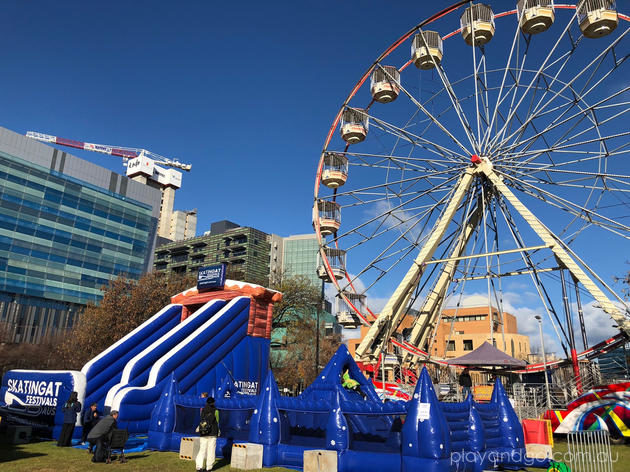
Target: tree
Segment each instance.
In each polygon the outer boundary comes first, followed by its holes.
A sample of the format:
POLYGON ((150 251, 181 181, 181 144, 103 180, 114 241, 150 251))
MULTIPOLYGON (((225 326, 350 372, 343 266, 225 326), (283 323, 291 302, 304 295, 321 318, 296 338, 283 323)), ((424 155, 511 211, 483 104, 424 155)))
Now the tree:
POLYGON ((103 288, 104 296, 98 305, 89 304, 80 316, 78 322, 57 349, 62 361, 60 368, 80 369, 84 363, 98 354, 131 331, 170 303, 170 297, 195 285, 196 281, 192 275, 168 274, 153 272, 144 275, 137 281, 120 276, 110 282, 108 286, 103 288))
MULTIPOLYGON (((271 361, 275 376, 280 386, 295 390, 301 385, 308 385, 316 378, 318 371, 315 364, 317 344, 317 315, 322 306, 322 300, 321 289, 316 286, 305 276, 283 276, 273 285, 274 289, 283 293, 283 300, 275 305, 272 324, 273 330, 272 339, 277 340, 282 340, 280 349, 273 350, 271 354, 271 361)), ((342 341, 339 335, 325 336, 324 323, 320 320, 319 333, 319 354, 320 362, 326 362, 334 353, 342 341)))
POLYGON ((0 324, 0 376, 12 369, 51 369, 56 368, 59 364, 59 360, 56 349, 60 342, 59 336, 47 336, 37 344, 27 343, 12 343, 7 341, 10 339, 9 332, 9 327, 5 321, 0 324))
MULTIPOLYGON (((307 317, 291 322, 287 328, 286 343, 286 350, 272 352, 272 363, 275 377, 279 386, 288 388, 293 391, 297 390, 300 386, 306 386, 312 383, 317 377, 319 370, 315 368, 316 346, 315 340, 317 335, 316 325, 317 319, 307 317)), ((341 343, 341 336, 337 334, 326 336, 323 323, 320 323, 320 341, 319 345, 321 362, 327 362, 333 355, 341 343)))
POLYGON ((307 317, 312 317, 321 304, 321 291, 306 277, 302 275, 296 276, 282 276, 276 283, 272 284, 272 288, 283 293, 282 301, 274 305, 272 329, 285 328, 297 320, 307 317))

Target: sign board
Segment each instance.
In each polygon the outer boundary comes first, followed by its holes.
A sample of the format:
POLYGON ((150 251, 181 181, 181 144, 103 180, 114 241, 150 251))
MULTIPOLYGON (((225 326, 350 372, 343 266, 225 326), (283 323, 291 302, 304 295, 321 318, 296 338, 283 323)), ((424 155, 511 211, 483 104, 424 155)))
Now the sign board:
POLYGON ((214 266, 201 267, 198 272, 197 283, 197 288, 199 292, 211 290, 222 289, 225 282, 226 268, 226 264, 212 265, 214 266))
POLYGON ((79 401, 83 401, 86 381, 84 375, 77 371, 42 371, 10 370, 3 376, 0 388, 0 413, 5 419, 14 423, 46 428, 63 423, 63 413, 61 408, 68 399, 72 391, 78 391, 79 401))
POLYGON ((491 400, 493 389, 493 385, 476 385, 478 386, 473 386, 473 390, 474 400, 478 402, 480 401, 487 402, 491 400))
POLYGON ((259 385, 258 381, 240 380, 235 380, 234 385, 237 393, 244 395, 256 395, 260 392, 258 389, 259 385))
POLYGON ((418 413, 418 418, 420 422, 427 420, 430 418, 430 408, 431 404, 429 403, 421 403, 419 404, 418 413))

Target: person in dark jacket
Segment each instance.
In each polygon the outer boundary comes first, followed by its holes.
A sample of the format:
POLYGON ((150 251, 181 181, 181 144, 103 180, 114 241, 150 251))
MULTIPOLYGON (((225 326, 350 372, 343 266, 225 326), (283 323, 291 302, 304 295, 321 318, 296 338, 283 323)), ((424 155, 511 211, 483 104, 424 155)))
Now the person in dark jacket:
MULTIPOLYGON (((90 407, 83 412, 82 419, 83 428, 82 437, 82 442, 85 443, 87 442, 87 437, 90 431, 93 427, 98 421, 100 417, 100 413, 97 409, 97 404, 93 403, 90 407)), ((93 446, 89 443, 88 450, 91 454, 92 452, 93 446)))
POLYGON ((215 458, 216 443, 219 432, 219 427, 218 423, 219 417, 219 413, 215 406, 215 401, 213 397, 209 397, 206 401, 206 405, 202 408, 199 429, 200 438, 199 443, 199 450, 196 459, 196 470, 205 472, 212 470, 214 464, 215 458))
POLYGON ((462 388, 462 392, 465 400, 467 398, 471 391, 472 384, 472 380, 468 368, 465 368, 459 377, 459 384, 462 388))
POLYGON ((92 458, 92 462, 105 462, 107 455, 106 445, 111 441, 111 436, 113 431, 117 426, 118 411, 112 410, 110 414, 102 418, 90 431, 87 438, 92 447, 95 446, 94 455, 92 458))
POLYGON ((71 446, 71 442, 77 418, 77 414, 81 412, 82 407, 80 402, 78 400, 78 395, 76 391, 73 391, 67 401, 62 408, 64 417, 62 429, 58 441, 57 446, 62 447, 67 447, 71 446))

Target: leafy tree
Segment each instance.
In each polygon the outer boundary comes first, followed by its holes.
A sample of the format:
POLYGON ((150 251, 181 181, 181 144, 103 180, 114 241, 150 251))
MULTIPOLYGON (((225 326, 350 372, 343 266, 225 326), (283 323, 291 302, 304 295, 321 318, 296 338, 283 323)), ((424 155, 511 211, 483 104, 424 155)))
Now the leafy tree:
POLYGON ((272 284, 272 288, 283 293, 283 297, 282 301, 274 305, 273 321, 272 324, 273 329, 280 328, 286 328, 297 320, 307 317, 312 318, 321 304, 321 290, 314 285, 306 276, 299 275, 297 276, 282 276, 276 283, 272 284))
MULTIPOLYGON (((275 376, 280 386, 295 390, 301 386, 309 385, 316 378, 318 371, 315 365, 317 340, 317 312, 322 306, 321 288, 316 287, 306 276, 283 276, 272 287, 283 293, 283 300, 275 305, 272 324, 274 332, 271 336, 276 339, 282 339, 281 348, 273 350, 271 354, 271 361, 275 376)), ((320 319, 319 332, 319 355, 320 363, 325 363, 330 359, 342 341, 339 335, 325 336, 324 322, 320 319)))
MULTIPOLYGON (((272 363, 275 377, 279 386, 288 388, 293 391, 297 390, 300 386, 307 386, 315 380, 319 372, 315 365, 316 351, 317 319, 306 317, 290 323, 287 329, 286 341, 286 350, 272 352, 272 363)), ((325 336, 324 323, 320 322, 320 339, 319 346, 320 350, 319 357, 321 365, 327 363, 342 342, 339 334, 325 336)))
POLYGON ((98 354, 131 331, 170 303, 170 297, 195 285, 196 279, 190 275, 168 274, 153 272, 144 275, 137 281, 122 276, 110 281, 108 287, 103 287, 104 296, 98 305, 89 304, 80 316, 78 322, 57 349, 62 361, 63 368, 80 369, 84 363, 98 354))

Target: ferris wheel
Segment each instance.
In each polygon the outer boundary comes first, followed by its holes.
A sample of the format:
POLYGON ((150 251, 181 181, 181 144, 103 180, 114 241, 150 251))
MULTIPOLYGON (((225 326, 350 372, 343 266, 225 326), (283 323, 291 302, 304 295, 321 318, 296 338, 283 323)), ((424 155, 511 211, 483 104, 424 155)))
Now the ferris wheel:
POLYGON ((488 316, 489 337, 501 344, 505 288, 534 297, 568 358, 594 351, 588 340, 585 317, 598 315, 601 323, 615 324, 620 333, 605 345, 623 342, 630 331, 630 310, 610 286, 612 276, 624 274, 630 238, 630 127, 630 17, 618 11, 614 0, 580 0, 575 4, 555 3, 551 0, 520 0, 509 10, 501 10, 508 2, 493 5, 461 1, 421 22, 390 45, 358 80, 338 112, 327 135, 316 174, 313 223, 320 245, 319 277, 334 286, 342 306, 338 319, 345 327, 371 326, 355 352, 358 360, 372 362, 393 342, 402 361, 412 364, 432 356, 432 345, 443 308, 449 303, 457 307, 465 294, 482 294, 499 316, 488 316), (414 321, 406 340, 394 336, 405 315, 414 313, 414 321))

